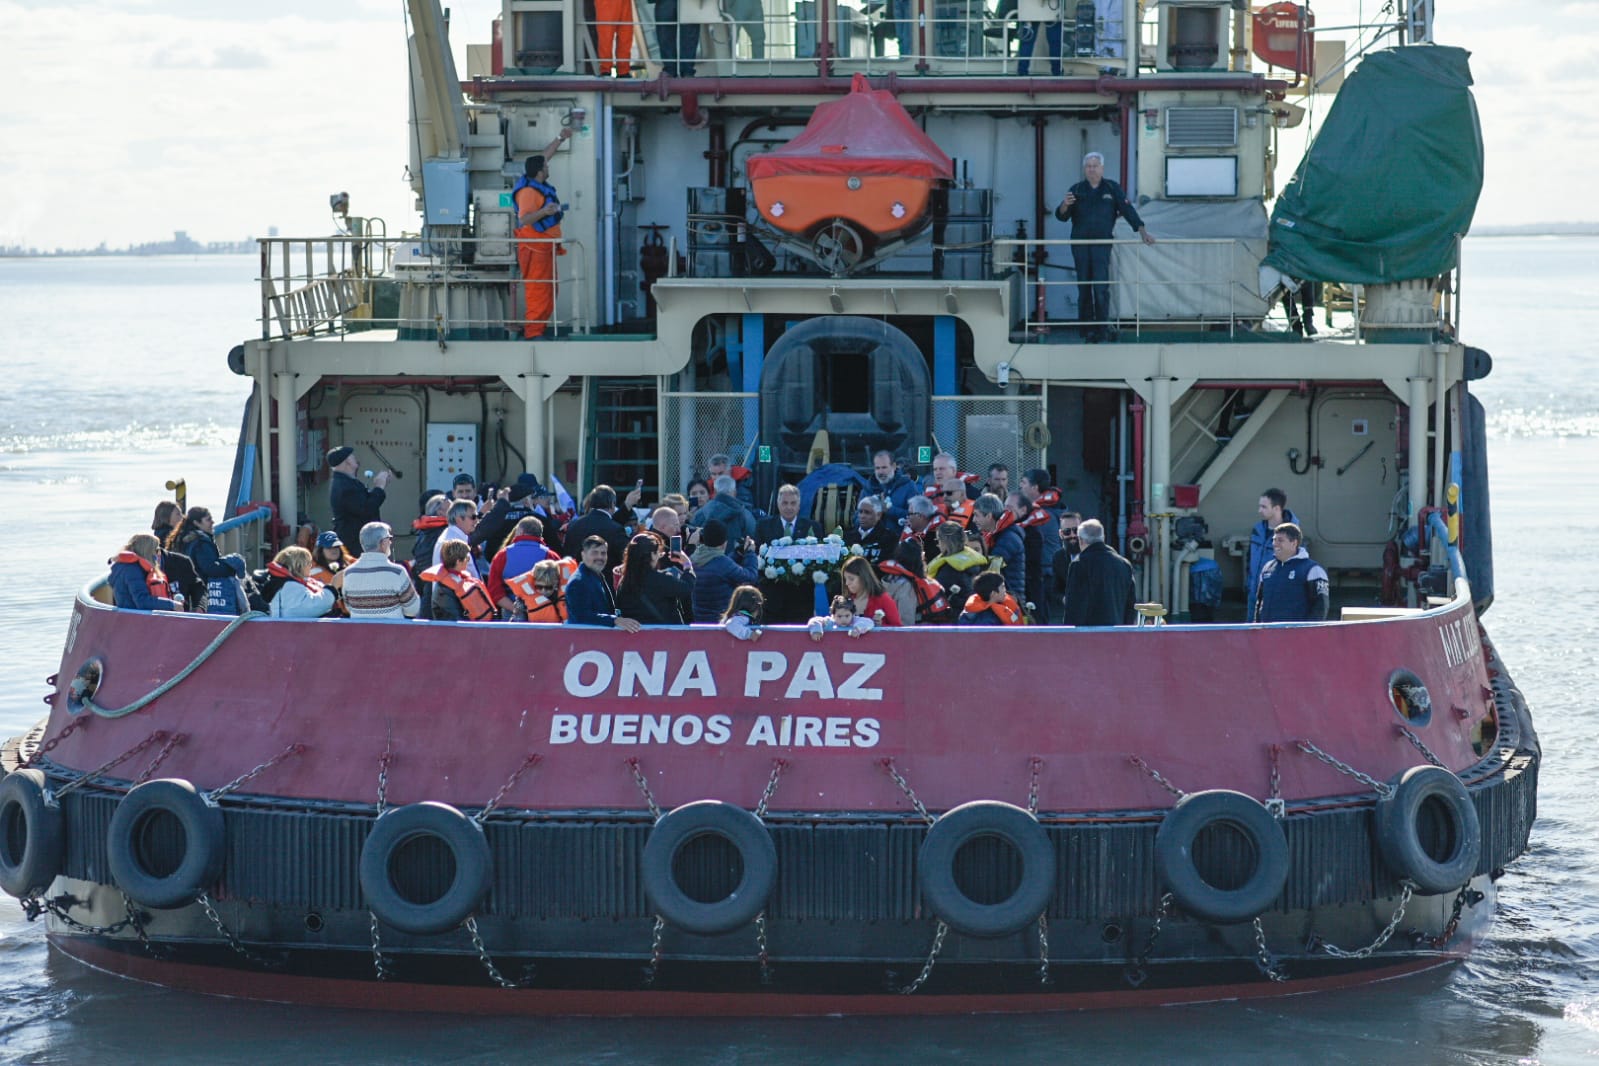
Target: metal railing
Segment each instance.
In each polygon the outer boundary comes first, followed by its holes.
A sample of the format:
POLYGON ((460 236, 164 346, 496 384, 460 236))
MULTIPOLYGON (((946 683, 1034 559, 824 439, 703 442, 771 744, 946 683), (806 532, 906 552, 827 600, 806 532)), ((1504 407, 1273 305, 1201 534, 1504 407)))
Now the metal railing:
POLYGON ((264 565, 266 552, 269 547, 270 526, 274 512, 270 507, 256 504, 256 509, 238 515, 215 524, 212 531, 219 553, 240 553, 255 566, 264 565))
POLYGON ((508 339, 521 336, 525 324, 523 278, 516 258, 518 245, 549 244, 565 250, 553 256, 557 297, 554 315, 545 321, 548 332, 586 332, 592 319, 586 247, 573 239, 495 237, 391 238, 356 236, 317 237, 260 239, 261 339, 266 340, 346 334, 373 329, 396 329, 403 339, 508 339))

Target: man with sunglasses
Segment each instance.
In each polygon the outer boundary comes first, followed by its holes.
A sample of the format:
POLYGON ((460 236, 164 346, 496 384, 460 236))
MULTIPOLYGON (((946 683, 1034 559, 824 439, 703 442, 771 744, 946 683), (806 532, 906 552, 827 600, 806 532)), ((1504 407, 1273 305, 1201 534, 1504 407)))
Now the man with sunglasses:
MULTIPOLYGON (((452 540, 458 540, 467 544, 470 550, 470 534, 476 529, 479 519, 476 502, 469 500, 457 500, 450 504, 446 515, 448 524, 436 543, 434 549, 432 565, 437 566, 441 564, 441 554, 443 545, 452 540)), ((467 569, 473 579, 481 580, 481 574, 476 565, 476 561, 469 556, 467 563, 467 569)))

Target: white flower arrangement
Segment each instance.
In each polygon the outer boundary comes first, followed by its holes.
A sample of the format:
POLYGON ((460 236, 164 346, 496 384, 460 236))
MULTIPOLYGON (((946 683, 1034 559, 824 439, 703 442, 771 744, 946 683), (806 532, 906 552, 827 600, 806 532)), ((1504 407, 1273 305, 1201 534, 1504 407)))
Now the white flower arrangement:
POLYGON ((760 572, 769 580, 798 584, 824 585, 849 553, 841 537, 835 535, 819 540, 815 537, 795 538, 785 537, 774 540, 760 548, 759 557, 760 572))

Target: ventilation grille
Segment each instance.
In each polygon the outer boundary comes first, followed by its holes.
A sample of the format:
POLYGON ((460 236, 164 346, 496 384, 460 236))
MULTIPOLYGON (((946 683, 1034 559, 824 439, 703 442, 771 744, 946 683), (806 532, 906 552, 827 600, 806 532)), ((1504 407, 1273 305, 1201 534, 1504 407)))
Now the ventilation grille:
POLYGON ((1165 127, 1167 146, 1173 148, 1202 148, 1233 147, 1237 145, 1238 109, 1229 107, 1173 107, 1167 109, 1165 127))

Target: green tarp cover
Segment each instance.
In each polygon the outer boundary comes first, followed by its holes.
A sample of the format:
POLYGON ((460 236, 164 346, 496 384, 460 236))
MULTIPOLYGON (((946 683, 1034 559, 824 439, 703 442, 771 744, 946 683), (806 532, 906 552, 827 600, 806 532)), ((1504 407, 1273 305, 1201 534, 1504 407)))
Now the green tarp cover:
POLYGON ((1369 284, 1435 277, 1456 266, 1456 235, 1467 233, 1481 189, 1484 165, 1481 132, 1469 86, 1468 51, 1428 45, 1389 50, 1366 57, 1336 97, 1321 130, 1273 208, 1266 263, 1297 279, 1369 284))

